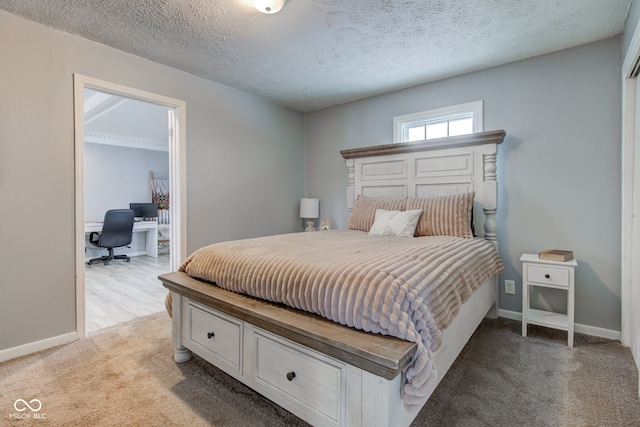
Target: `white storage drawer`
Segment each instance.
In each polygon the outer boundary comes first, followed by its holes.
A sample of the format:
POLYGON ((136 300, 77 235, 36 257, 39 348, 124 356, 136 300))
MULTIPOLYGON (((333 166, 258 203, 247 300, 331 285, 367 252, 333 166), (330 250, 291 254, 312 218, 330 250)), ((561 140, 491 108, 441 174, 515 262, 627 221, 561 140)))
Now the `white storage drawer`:
POLYGON ((190 340, 202 347, 212 356, 225 362, 238 371, 241 371, 241 357, 242 323, 223 314, 190 302, 188 307, 190 326, 190 340))
POLYGON ((345 364, 334 359, 330 359, 317 353, 302 348, 261 330, 254 330, 253 340, 254 346, 254 358, 253 363, 254 381, 273 393, 285 395, 287 400, 306 411, 313 413, 319 418, 325 420, 323 424, 334 425, 339 425, 343 398, 342 394, 345 371, 345 364))
POLYGON ((544 284, 549 284, 561 286, 569 286, 569 270, 566 268, 559 268, 544 266, 528 265, 527 270, 527 277, 528 281, 544 284))

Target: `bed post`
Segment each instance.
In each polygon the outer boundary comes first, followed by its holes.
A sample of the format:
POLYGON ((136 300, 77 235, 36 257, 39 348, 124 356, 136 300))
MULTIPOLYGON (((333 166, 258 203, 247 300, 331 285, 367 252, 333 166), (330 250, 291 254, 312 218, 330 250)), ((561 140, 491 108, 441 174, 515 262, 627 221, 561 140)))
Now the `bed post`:
POLYGON ((173 292, 171 293, 172 299, 171 298, 172 306, 172 342, 174 349, 174 361, 178 363, 186 362, 192 358, 192 352, 182 345, 182 329, 183 315, 182 310, 183 306, 182 302, 183 296, 177 293, 173 292))
POLYGON ((497 144, 490 144, 490 152, 483 155, 484 174, 483 179, 483 210, 485 215, 484 228, 484 238, 494 243, 497 247, 498 243, 497 238, 497 230, 496 217, 498 197, 497 190, 497 144))
MULTIPOLYGON (((497 144, 490 144, 488 153, 483 154, 483 210, 485 215, 484 228, 484 238, 494 244, 497 251, 498 247, 496 215, 498 206, 497 175, 497 144)), ((499 315, 499 276, 496 275, 493 280, 494 291, 494 302, 487 314, 486 317, 493 319, 497 319, 499 315)))
POLYGON ((347 206, 350 212, 354 206, 355 200, 355 162, 353 158, 346 159, 346 163, 348 171, 347 199, 347 206))

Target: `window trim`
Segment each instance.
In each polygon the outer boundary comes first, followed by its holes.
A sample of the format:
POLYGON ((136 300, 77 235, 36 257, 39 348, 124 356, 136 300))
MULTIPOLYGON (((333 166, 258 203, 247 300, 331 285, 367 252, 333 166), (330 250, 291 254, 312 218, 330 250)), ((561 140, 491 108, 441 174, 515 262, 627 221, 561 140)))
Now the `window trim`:
POLYGON ((483 100, 471 102, 419 112, 393 117, 393 143, 400 143, 409 142, 403 140, 403 126, 416 122, 428 121, 448 118, 471 112, 473 116, 473 133, 483 132, 483 100))

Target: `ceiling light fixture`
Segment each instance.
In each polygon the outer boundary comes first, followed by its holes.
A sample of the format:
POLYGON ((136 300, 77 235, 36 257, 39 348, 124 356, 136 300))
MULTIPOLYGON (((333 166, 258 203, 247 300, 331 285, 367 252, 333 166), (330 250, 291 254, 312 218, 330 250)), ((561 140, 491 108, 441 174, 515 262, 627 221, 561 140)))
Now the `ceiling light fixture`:
POLYGON ((267 14, 274 14, 280 11, 285 4, 286 0, 253 0, 254 7, 260 11, 267 14))

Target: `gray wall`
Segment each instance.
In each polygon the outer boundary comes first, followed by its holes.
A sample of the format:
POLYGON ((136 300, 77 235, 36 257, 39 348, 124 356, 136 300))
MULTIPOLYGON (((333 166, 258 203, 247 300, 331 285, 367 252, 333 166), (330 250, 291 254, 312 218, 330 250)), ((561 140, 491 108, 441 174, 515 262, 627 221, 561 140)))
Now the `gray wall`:
POLYGON ((73 72, 187 101, 187 252, 205 244, 228 239, 296 231, 299 225, 297 214, 299 199, 303 194, 303 115, 253 95, 204 80, 170 68, 0 12, 0 186, 0 320, 0 350, 66 334, 75 331, 74 160, 73 72))
MULTIPOLYGON (((521 254, 551 248, 573 249, 579 264, 576 274, 576 323, 620 331, 620 213, 621 63, 621 36, 449 79, 305 114, 305 194, 310 192, 321 199, 321 216, 327 216, 336 227, 344 228, 348 221, 348 211, 345 206, 346 168, 338 150, 392 143, 392 117, 480 99, 484 100, 484 130, 505 129, 507 134, 498 156, 499 191, 498 234, 501 255, 506 269, 500 280, 500 308, 517 312, 521 312, 521 254), (517 295, 505 295, 503 289, 503 279, 516 279, 517 295)), ((564 299, 555 294, 545 295, 544 306, 559 310, 564 308, 564 299)))
POLYGON ((153 172, 155 177, 161 179, 169 179, 169 156, 167 152, 123 147, 92 143, 85 143, 84 147, 85 173, 85 205, 84 214, 85 222, 102 221, 106 210, 113 209, 127 209, 130 202, 151 202, 149 172, 153 172))
POLYGON ((623 48, 622 52, 626 53, 630 45, 633 34, 640 18, 640 1, 634 0, 631 5, 625 24, 623 38, 623 48))

